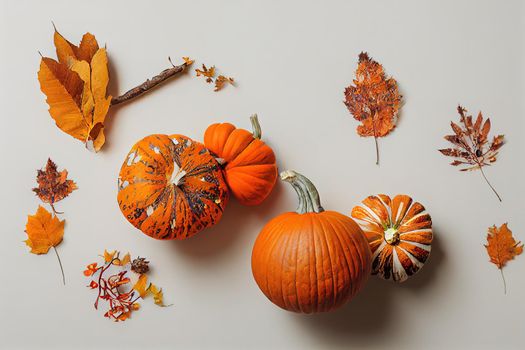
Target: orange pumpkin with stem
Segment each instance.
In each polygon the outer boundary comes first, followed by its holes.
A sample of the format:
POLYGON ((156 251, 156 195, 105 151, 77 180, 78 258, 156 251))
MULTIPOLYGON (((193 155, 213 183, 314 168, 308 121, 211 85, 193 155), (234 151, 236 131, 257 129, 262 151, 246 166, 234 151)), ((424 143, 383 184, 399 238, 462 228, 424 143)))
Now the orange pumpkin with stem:
POLYGON ((243 129, 239 129, 229 123, 219 123, 210 125, 204 133, 204 143, 207 148, 218 157, 223 166, 227 183, 234 196, 238 199, 241 204, 251 206, 260 204, 271 192, 276 182, 277 176, 277 169, 275 156, 273 150, 261 140, 261 129, 256 115, 252 115, 251 119, 253 132, 243 129))
POLYGON ((391 199, 388 195, 381 194, 374 196, 370 196, 362 201, 363 205, 354 207, 351 214, 361 225, 368 239, 373 254, 372 273, 378 275, 384 279, 391 279, 396 282, 403 282, 422 268, 430 254, 433 235, 431 217, 426 211, 424 206, 418 202, 413 202, 412 198, 406 195, 398 195, 391 199))
POLYGON ((158 134, 148 136, 136 143, 132 148, 122 166, 119 177, 118 192, 118 202, 122 212, 129 222, 149 236, 158 239, 185 239, 218 222, 228 201, 228 189, 223 177, 222 170, 216 160, 202 144, 181 135, 166 135, 158 134))
POLYGON ((368 279, 371 268, 371 253, 366 239, 360 227, 349 217, 334 211, 325 211, 321 206, 318 192, 312 183, 304 176, 293 171, 283 171, 280 178, 291 184, 299 196, 299 205, 297 211, 284 213, 271 220, 262 230, 255 242, 252 254, 252 270, 255 280, 262 291, 273 303, 286 310, 303 313, 309 313, 329 311, 339 307, 356 295, 368 279))

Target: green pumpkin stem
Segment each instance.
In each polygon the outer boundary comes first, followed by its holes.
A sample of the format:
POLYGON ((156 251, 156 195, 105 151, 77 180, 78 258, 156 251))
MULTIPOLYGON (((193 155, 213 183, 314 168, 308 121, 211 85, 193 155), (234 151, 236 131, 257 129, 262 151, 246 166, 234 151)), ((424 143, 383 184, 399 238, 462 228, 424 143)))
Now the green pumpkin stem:
POLYGON ((262 132, 261 127, 259 123, 257 114, 253 114, 250 118, 250 119, 252 126, 253 133, 253 137, 257 139, 261 139, 262 135, 262 132))
POLYGON ((311 181, 303 175, 292 170, 287 170, 280 173, 281 180, 290 183, 297 193, 299 198, 299 204, 297 209, 297 213, 301 214, 310 213, 319 213, 324 211, 323 207, 321 206, 319 193, 311 181))

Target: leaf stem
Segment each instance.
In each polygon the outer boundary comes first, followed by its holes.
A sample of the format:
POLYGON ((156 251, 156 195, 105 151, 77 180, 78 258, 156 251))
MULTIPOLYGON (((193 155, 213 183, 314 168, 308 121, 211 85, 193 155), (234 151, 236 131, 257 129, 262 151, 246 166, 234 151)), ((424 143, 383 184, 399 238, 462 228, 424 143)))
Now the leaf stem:
POLYGON ((55 215, 56 216, 58 214, 63 214, 63 212, 60 212, 56 211, 55 206, 54 208, 54 203, 50 203, 51 208, 53 212, 55 215))
POLYGON ((499 269, 502 277, 504 288, 504 293, 506 296, 507 291, 506 282, 503 271, 503 269, 501 268, 499 269))
POLYGON ((117 97, 113 97, 111 101, 111 106, 116 105, 137 97, 143 94, 152 89, 163 82, 180 73, 184 72, 186 68, 189 64, 185 61, 183 64, 176 66, 172 64, 172 67, 164 70, 160 73, 152 78, 147 80, 141 84, 129 90, 123 94, 117 97))
POLYGON ((374 137, 376 152, 376 165, 379 165, 379 152, 377 136, 375 121, 376 120, 375 115, 376 117, 377 113, 374 113, 374 118, 373 116, 372 121, 374 137))
POLYGON ((501 203, 502 201, 502 200, 500 196, 495 189, 491 184, 487 178, 485 174, 481 165, 480 165, 479 169, 480 169, 482 175, 485 180, 495 194, 499 200, 501 203))
POLYGON ((55 246, 53 246, 53 248, 56 254, 60 267, 62 275, 63 282, 64 286, 66 284, 65 280, 65 276, 62 263, 61 264, 61 260, 57 250, 55 246))
POLYGON ((379 152, 377 136, 374 135, 375 144, 376 152, 376 165, 379 165, 379 152))

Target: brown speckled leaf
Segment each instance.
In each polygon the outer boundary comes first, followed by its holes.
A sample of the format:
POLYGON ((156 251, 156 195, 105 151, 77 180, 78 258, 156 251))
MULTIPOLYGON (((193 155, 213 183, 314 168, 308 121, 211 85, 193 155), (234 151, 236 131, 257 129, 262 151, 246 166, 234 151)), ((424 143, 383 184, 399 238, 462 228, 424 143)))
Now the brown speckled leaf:
POLYGON ((355 119, 362 123, 357 128, 357 133, 361 136, 366 137, 373 136, 376 140, 376 150, 377 148, 377 138, 386 136, 394 129, 400 106, 402 97, 399 93, 396 80, 390 77, 387 77, 381 64, 370 58, 366 52, 362 52, 359 56, 359 61, 356 73, 356 77, 353 81, 353 85, 348 86, 344 91, 345 98, 344 102, 348 109, 355 119))
POLYGON ((37 179, 38 187, 32 189, 40 199, 44 202, 52 205, 68 196, 73 191, 78 188, 74 181, 67 179, 68 172, 65 169, 59 172, 58 172, 56 164, 50 159, 48 159, 45 170, 37 170, 37 179))

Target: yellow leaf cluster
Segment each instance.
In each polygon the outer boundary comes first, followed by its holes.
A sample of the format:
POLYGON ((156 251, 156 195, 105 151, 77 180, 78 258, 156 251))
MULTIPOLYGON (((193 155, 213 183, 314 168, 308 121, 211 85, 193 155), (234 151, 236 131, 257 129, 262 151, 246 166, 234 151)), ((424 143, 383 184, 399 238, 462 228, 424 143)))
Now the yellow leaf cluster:
POLYGON ((107 54, 105 48, 100 48, 94 36, 86 32, 78 46, 71 43, 55 30, 54 39, 58 61, 47 57, 42 57, 38 77, 42 91, 46 96, 50 114, 60 129, 84 143, 89 150, 99 151, 105 141, 104 130, 104 122, 111 103, 112 96, 105 96, 109 79, 107 54))
POLYGON ((110 263, 113 259, 113 265, 120 266, 124 266, 130 263, 131 261, 130 253, 126 253, 123 258, 119 258, 119 257, 116 250, 109 252, 106 249, 103 256, 105 263, 110 263), (115 257, 116 253, 118 255, 115 257))
POLYGON ((135 289, 143 299, 149 295, 152 295, 154 299, 154 303, 159 306, 165 306, 163 300, 163 293, 161 288, 152 283, 148 283, 147 277, 145 274, 141 274, 138 280, 133 287, 134 291, 135 289))

